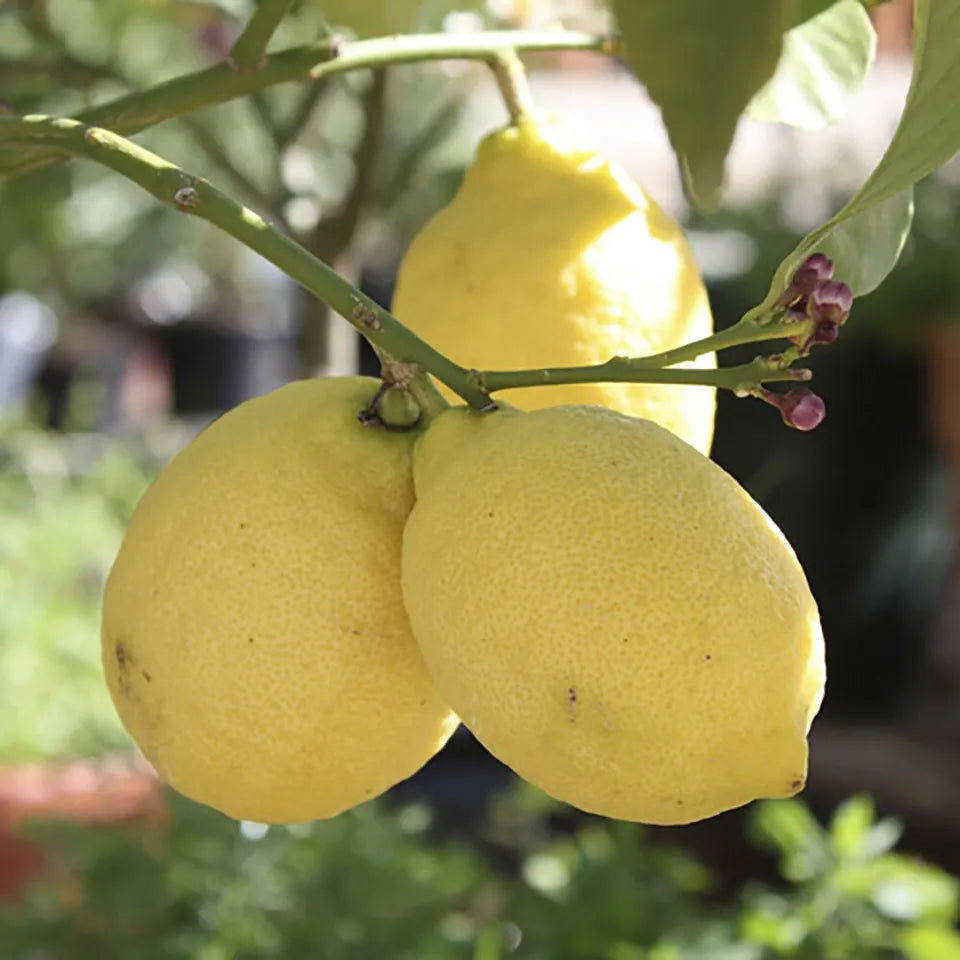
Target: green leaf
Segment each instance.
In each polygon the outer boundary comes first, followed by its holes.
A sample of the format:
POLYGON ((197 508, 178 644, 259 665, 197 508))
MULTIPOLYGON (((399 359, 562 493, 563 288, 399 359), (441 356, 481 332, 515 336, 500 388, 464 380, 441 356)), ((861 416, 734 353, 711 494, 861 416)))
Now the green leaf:
POLYGON ((940 927, 925 927, 921 926, 908 928, 902 932, 900 939, 900 948, 909 960, 960 960, 960 934, 952 930, 940 927))
POLYGON ((848 799, 836 809, 830 823, 830 840, 835 853, 842 858, 856 857, 861 850, 874 820, 875 812, 873 801, 867 795, 858 795, 848 799))
POLYGON ((798 799, 762 801, 754 806, 750 823, 750 831, 754 842, 761 846, 774 848, 781 855, 781 872, 788 879, 794 882, 806 881, 828 869, 832 860, 824 832, 806 805, 798 799))
POLYGON ((873 206, 868 206, 858 213, 842 220, 832 227, 816 245, 816 249, 822 251, 836 263, 836 276, 848 283, 856 296, 864 295, 877 288, 896 264, 910 231, 913 215, 913 186, 873 206))
POLYGON ((869 899, 883 916, 899 922, 952 923, 956 920, 960 885, 958 880, 936 866, 895 854, 889 854, 870 863, 854 868, 843 868, 834 876, 837 888, 849 894, 869 899))
POLYGON ((859 0, 840 0, 827 9, 790 30, 784 35, 783 50, 774 76, 751 100, 747 111, 754 119, 787 124, 810 130, 819 129, 838 120, 866 78, 876 54, 876 35, 868 15, 859 0))
POLYGON ((837 0, 787 0, 786 27, 791 29, 818 15, 833 5, 837 0))
POLYGON ((844 256, 837 264, 836 277, 849 283, 855 294, 868 293, 879 284, 896 263, 912 218, 912 185, 937 168, 960 149, 960 111, 955 108, 960 99, 960 0, 916 0, 914 35, 915 51, 913 77, 904 110, 890 145, 866 183, 831 220, 804 238, 777 269, 766 299, 747 314, 751 318, 768 311, 785 288, 792 273, 807 254, 816 251, 844 256))
POLYGON ((613 0, 612 5, 622 38, 624 60, 660 108, 691 201, 702 210, 715 207, 724 179, 724 164, 740 116, 752 97, 772 76, 779 58, 785 21, 784 0, 661 0, 613 0))

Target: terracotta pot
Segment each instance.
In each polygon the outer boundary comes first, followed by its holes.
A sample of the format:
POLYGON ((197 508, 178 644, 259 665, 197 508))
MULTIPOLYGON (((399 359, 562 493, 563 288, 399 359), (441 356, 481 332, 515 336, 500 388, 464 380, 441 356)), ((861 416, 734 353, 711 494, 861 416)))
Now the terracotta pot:
POLYGON ((135 755, 123 754, 95 760, 85 759, 53 764, 25 764, 0 769, 0 899, 10 900, 16 897, 25 885, 50 871, 53 851, 45 851, 23 836, 23 827, 27 822, 41 820, 68 821, 92 826, 127 822, 156 826, 165 822, 163 786, 151 769, 135 755))

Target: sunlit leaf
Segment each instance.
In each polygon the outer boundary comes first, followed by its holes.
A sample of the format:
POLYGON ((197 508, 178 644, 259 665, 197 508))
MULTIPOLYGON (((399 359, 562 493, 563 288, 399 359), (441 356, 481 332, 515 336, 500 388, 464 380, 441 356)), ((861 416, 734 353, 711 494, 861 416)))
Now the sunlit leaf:
POLYGON ((777 122, 812 130, 821 128, 840 119, 845 112, 853 96, 861 87, 868 74, 876 53, 876 35, 868 15, 859 0, 841 0, 785 33, 781 56, 775 74, 750 102, 747 113, 755 119, 770 122, 777 122))
POLYGON ((875 288, 895 264, 908 231, 912 212, 912 185, 949 159, 960 147, 960 111, 955 108, 960 99, 960 0, 917 0, 914 31, 914 74, 903 115, 887 151, 865 184, 831 220, 804 238, 778 268, 766 298, 749 315, 764 313, 776 300, 789 281, 791 274, 808 253, 819 251, 844 258, 837 265, 837 275, 861 295, 875 288))

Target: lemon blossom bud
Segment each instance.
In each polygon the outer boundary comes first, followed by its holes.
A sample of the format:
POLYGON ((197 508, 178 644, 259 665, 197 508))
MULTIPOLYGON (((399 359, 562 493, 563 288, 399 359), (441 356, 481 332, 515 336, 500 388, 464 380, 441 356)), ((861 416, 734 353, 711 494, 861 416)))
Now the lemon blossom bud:
POLYGON ((843 324, 849 315, 853 301, 853 295, 849 286, 841 281, 828 280, 819 285, 810 295, 808 306, 808 311, 814 319, 830 321, 839 324, 843 324))
POLYGON ((793 275, 787 289, 781 297, 779 302, 781 306, 798 305, 799 309, 804 309, 806 305, 806 298, 832 277, 834 272, 834 263, 823 254, 817 253, 808 257, 793 275))
POLYGON ((764 391, 759 397, 780 411, 785 424, 795 429, 806 432, 816 428, 823 420, 826 412, 824 401, 806 387, 794 389, 782 394, 771 391, 764 391))

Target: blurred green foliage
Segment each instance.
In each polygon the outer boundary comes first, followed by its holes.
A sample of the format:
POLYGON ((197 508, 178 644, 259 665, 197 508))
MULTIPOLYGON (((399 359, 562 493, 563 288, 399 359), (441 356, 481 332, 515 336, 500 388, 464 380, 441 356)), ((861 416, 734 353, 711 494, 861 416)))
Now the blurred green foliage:
POLYGON ((27 888, 19 902, 0 909, 0 942, 5 960, 147 960, 188 957, 194 960, 354 960, 501 960, 509 956, 538 960, 947 960, 960 957, 960 938, 953 928, 958 906, 958 881, 934 867, 890 851, 900 836, 895 823, 875 820, 870 800, 857 796, 841 806, 825 829, 798 800, 759 802, 751 818, 751 834, 780 857, 781 882, 748 882, 730 901, 715 897, 713 875, 684 852, 637 825, 588 818, 572 831, 556 831, 549 820, 558 807, 525 786, 497 800, 479 846, 437 837, 428 806, 368 804, 328 821, 289 827, 240 826, 208 809, 171 796, 168 824, 138 830, 47 824, 31 829, 36 841, 56 850, 56 875, 27 888))
MULTIPOLYGON (((336 76, 314 84, 288 84, 161 124, 135 136, 137 141, 187 170, 204 176, 312 248, 326 244, 339 255, 356 244, 362 260, 373 251, 390 258, 400 250, 427 216, 449 198, 473 145, 459 131, 462 102, 477 67, 453 75, 438 64, 391 70, 384 102, 376 106, 377 151, 363 153, 370 72, 336 76)), ((124 293, 150 272, 164 266, 198 268, 225 285, 242 285, 249 265, 235 241, 191 218, 175 216, 122 177, 84 162, 71 162, 0 180, 0 289, 24 289, 38 294, 67 318, 91 302, 124 293)), ((23 0, 0 10, 0 84, 5 102, 16 112, 72 116, 123 95, 214 64, 225 56, 254 4, 236 0, 142 0, 23 0)), ((316 41, 330 29, 318 1, 301 0, 274 37, 277 49, 316 41)), ((473 0, 425 4, 423 26, 436 28, 449 7, 475 8, 473 0)), ((223 311, 236 307, 228 296, 223 311)))
POLYGON ((103 681, 98 640, 100 591, 133 505, 146 486, 146 468, 124 447, 89 436, 59 437, 38 432, 0 428, 0 609, 0 703, 16 705, 0 711, 0 758, 7 761, 95 754, 130 742, 118 722, 103 681))
MULTIPOLYGON (((24 830, 49 857, 50 873, 0 910, 0 955, 6 960, 168 960, 239 960, 320 958, 334 960, 502 960, 509 956, 542 960, 947 960, 960 957, 957 932, 958 882, 937 868, 891 851, 901 835, 895 822, 877 819, 867 798, 850 799, 823 828, 800 801, 759 803, 750 816, 750 840, 779 859, 782 883, 747 882, 731 897, 722 892, 744 869, 733 863, 721 879, 683 850, 684 832, 661 833, 630 824, 581 816, 570 829, 568 812, 531 787, 522 785, 495 799, 485 820, 468 830, 438 829, 429 805, 367 804, 331 821, 286 828, 239 825, 211 810, 170 794, 167 823, 95 827, 51 822, 31 824, 24 830)), ((157 451, 79 435, 57 437, 10 427, 0 437, 0 702, 17 706, 0 714, 0 755, 6 762, 96 753, 127 744, 102 682, 97 634, 99 592, 129 513, 160 457, 157 451)))

